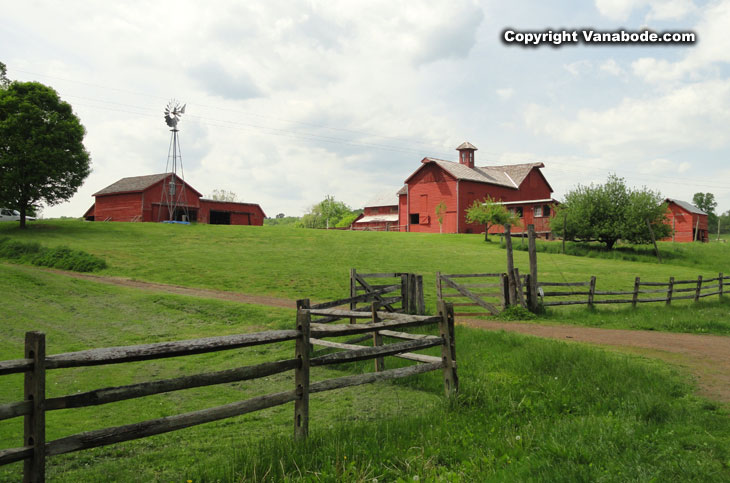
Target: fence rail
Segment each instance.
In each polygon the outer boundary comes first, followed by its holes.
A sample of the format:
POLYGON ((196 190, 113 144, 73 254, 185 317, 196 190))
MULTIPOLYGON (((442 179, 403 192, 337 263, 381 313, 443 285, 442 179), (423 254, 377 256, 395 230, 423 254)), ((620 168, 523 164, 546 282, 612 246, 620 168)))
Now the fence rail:
POLYGON ((596 290, 596 277, 591 277, 591 281, 571 282, 539 282, 540 294, 543 299, 544 306, 560 306, 585 304, 591 306, 599 304, 631 304, 635 307, 639 303, 655 303, 664 302, 668 305, 677 300, 691 300, 698 301, 698 299, 718 295, 721 299, 724 294, 725 281, 730 280, 730 276, 725 276, 720 272, 717 277, 705 279, 700 275, 697 279, 687 280, 676 280, 671 276, 667 282, 647 281, 642 281, 640 277, 635 278, 632 290, 624 290, 604 291, 596 290), (588 287, 588 290, 568 290, 546 291, 545 287, 588 287), (548 301, 544 300, 551 297, 569 297, 578 296, 588 296, 584 299, 548 301), (604 297, 611 296, 631 296, 631 298, 607 299, 595 299, 596 296, 604 297), (663 297, 642 298, 639 296, 648 294, 663 294, 663 297), (692 285, 691 287, 675 288, 679 285, 692 285), (641 287, 667 287, 665 288, 645 288, 641 287), (677 294, 690 294, 688 295, 675 295, 677 294))
MULTIPOLYGON (((435 316, 411 315, 388 310, 387 300, 381 296, 393 289, 394 285, 386 285, 354 297, 311 306, 308 299, 297 301, 296 330, 281 330, 181 341, 96 349, 45 356, 45 333, 26 332, 25 358, 0 362, 0 375, 24 373, 24 400, 0 405, 0 420, 21 417, 25 418, 23 446, 0 450, 0 466, 24 460, 24 481, 44 481, 46 457, 147 437, 294 402, 295 419, 294 432, 299 439, 308 435, 309 394, 418 374, 441 369, 443 373, 445 393, 450 394, 458 390, 454 338, 454 314, 451 304, 439 303, 439 314, 435 316), (215 407, 140 422, 79 433, 49 442, 45 441, 45 415, 48 411, 88 407, 190 388, 256 379, 289 371, 294 372, 294 386, 292 390, 264 395, 215 407), (142 361, 220 351, 295 340, 294 358, 263 363, 226 370, 121 386, 96 389, 81 393, 46 399, 45 387, 48 370, 142 361), (310 368, 371 359, 375 360, 375 372, 342 377, 310 383, 310 368), (374 342, 372 346, 324 340, 328 338, 364 334, 374 342), (405 333, 395 329, 438 324, 439 336, 405 333), (384 359, 388 355, 416 361, 415 365, 385 370, 384 359), (369 312, 335 308, 367 300, 367 296, 373 299, 369 312), (311 345, 321 345, 341 350, 333 353, 312 356, 311 345), (312 321, 313 315, 329 322, 342 319, 353 321, 368 319, 365 323, 333 324, 312 321), (441 345, 441 357, 412 352, 441 345), (384 343, 383 337, 397 339, 395 343, 384 343)), ((364 278, 387 274, 365 274, 364 278)))

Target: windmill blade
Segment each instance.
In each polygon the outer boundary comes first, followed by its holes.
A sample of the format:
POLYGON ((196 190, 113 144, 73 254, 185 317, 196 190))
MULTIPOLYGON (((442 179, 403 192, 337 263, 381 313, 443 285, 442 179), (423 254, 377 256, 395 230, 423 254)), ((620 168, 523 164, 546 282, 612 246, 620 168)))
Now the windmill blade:
POLYGON ((185 112, 186 104, 184 104, 181 109, 180 112, 180 114, 184 114, 185 112))

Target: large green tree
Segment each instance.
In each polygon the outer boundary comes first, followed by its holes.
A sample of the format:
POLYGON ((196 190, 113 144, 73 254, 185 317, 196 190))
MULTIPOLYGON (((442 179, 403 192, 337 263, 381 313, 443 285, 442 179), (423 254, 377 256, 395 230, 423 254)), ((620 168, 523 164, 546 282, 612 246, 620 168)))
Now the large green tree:
POLYGON ((509 212, 507 208, 488 196, 482 201, 476 200, 466 211, 466 219, 467 223, 476 223, 485 225, 485 242, 489 242, 488 233, 489 226, 496 225, 504 225, 508 223, 515 225, 519 225, 519 217, 515 214, 509 212))
POLYGON ((633 243, 650 243, 651 234, 647 225, 647 220, 657 239, 668 236, 671 232, 671 227, 665 223, 667 207, 659 193, 646 188, 638 189, 631 189, 627 187, 623 178, 611 174, 604 185, 580 185, 566 194, 564 202, 559 206, 555 216, 551 221, 551 229, 556 235, 570 240, 589 241, 598 241, 604 243, 608 249, 612 248, 619 239, 633 243))
POLYGON ((20 227, 25 228, 26 216, 31 205, 41 202, 51 205, 67 200, 76 192, 90 171, 90 157, 83 144, 85 130, 69 104, 61 100, 54 89, 36 82, 12 82, 7 88, 0 88, 0 204, 18 209, 21 215, 20 227))
POLYGON ((343 202, 335 200, 333 196, 328 195, 324 200, 311 207, 308 213, 302 216, 300 226, 307 228, 334 228, 337 224, 344 217, 352 212, 349 206, 343 202))
POLYGON ((708 214, 708 231, 712 233, 717 231, 718 223, 718 217, 715 211, 717 204, 713 193, 706 193, 698 192, 693 195, 693 204, 704 212, 708 214))

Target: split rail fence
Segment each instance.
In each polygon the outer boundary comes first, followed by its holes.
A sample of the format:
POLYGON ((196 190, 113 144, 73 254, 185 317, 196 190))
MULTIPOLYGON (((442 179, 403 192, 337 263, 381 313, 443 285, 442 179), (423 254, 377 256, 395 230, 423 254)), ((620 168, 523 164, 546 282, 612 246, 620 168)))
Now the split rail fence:
POLYGON ((379 302, 372 304, 370 312, 337 309, 337 305, 349 305, 351 298, 311 307, 308 300, 297 301, 296 330, 277 330, 245 334, 131 346, 102 348, 47 356, 45 333, 26 332, 25 358, 0 362, 0 375, 24 373, 24 400, 0 405, 0 420, 24 417, 23 447, 0 450, 0 466, 24 459, 24 481, 44 482, 46 457, 147 437, 293 402, 295 407, 294 428, 295 438, 307 437, 309 414, 309 394, 440 370, 443 372, 445 390, 448 395, 458 390, 455 355, 453 307, 439 303, 439 314, 435 316, 410 315, 376 310, 379 302), (211 408, 120 426, 89 431, 46 442, 45 433, 45 416, 48 411, 87 407, 191 388, 256 379, 293 370, 294 387, 288 391, 268 394, 211 408), (143 361, 236 349, 295 340, 294 358, 238 368, 116 387, 110 387, 54 398, 46 398, 46 377, 49 370, 143 361), (310 383, 310 368, 357 361, 376 359, 376 372, 342 377, 310 383), (374 346, 367 346, 330 342, 329 346, 346 350, 315 357, 311 357, 311 344, 325 344, 327 338, 369 334, 374 346), (415 365, 385 371, 382 361, 385 356, 397 356, 417 361, 415 365), (403 333, 401 329, 438 324, 440 336, 403 333), (441 345, 441 358, 412 352, 416 351, 441 345), (369 319, 368 323, 346 324, 324 324, 342 318, 355 320, 369 319), (404 341, 383 345, 383 336, 404 341))
POLYGON ((381 273, 358 273, 356 269, 350 269, 350 296, 353 300, 350 304, 350 309, 355 311, 362 310, 370 311, 369 305, 363 309, 358 304, 375 302, 389 312, 397 312, 424 315, 425 311, 423 284, 423 276, 412 273, 395 272, 381 273))
POLYGON ((618 291, 602 291, 596 289, 596 279, 594 275, 589 281, 575 282, 538 282, 539 293, 543 300, 543 306, 560 306, 585 304, 591 306, 598 304, 631 304, 635 306, 640 303, 664 302, 668 305, 677 300, 692 300, 696 302, 701 298, 717 295, 722 298, 724 294, 724 280, 730 280, 730 276, 725 276, 720 272, 716 278, 703 279, 702 275, 690 280, 677 280, 671 276, 667 282, 641 281, 640 277, 635 278, 632 290, 618 291), (565 299, 576 296, 586 296, 584 299, 565 299), (616 296, 631 296, 631 298, 604 298, 616 296), (650 294, 649 298, 639 298, 645 294, 650 294), (557 300, 546 300, 552 298, 557 300))

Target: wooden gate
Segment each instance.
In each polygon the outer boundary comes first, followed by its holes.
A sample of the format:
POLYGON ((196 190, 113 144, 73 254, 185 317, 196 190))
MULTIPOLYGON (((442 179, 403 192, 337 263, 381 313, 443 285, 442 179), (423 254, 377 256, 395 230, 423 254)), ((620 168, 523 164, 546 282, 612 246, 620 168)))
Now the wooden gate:
POLYGON ((455 307, 477 307, 476 311, 470 311, 455 313, 455 316, 497 315, 508 302, 504 299, 507 288, 507 278, 505 274, 499 273, 467 274, 455 274, 447 275, 437 272, 436 280, 438 301, 441 302, 448 298, 458 298, 467 299, 468 301, 451 303, 455 307), (476 279, 457 282, 452 279, 476 279), (479 280, 489 280, 485 283, 479 280), (480 308, 487 312, 479 311, 480 308), (492 289, 487 291, 484 289, 492 289))
POLYGON ((425 315, 425 308, 422 276, 418 274, 397 272, 381 273, 359 273, 354 269, 350 269, 350 297, 354 299, 350 304, 350 310, 355 311, 362 309, 357 306, 360 301, 369 304, 361 310, 369 311, 373 302, 388 312, 397 312, 421 315, 425 315), (400 295, 393 295, 394 292, 400 292, 400 295), (361 294, 365 297, 357 297, 361 294))

